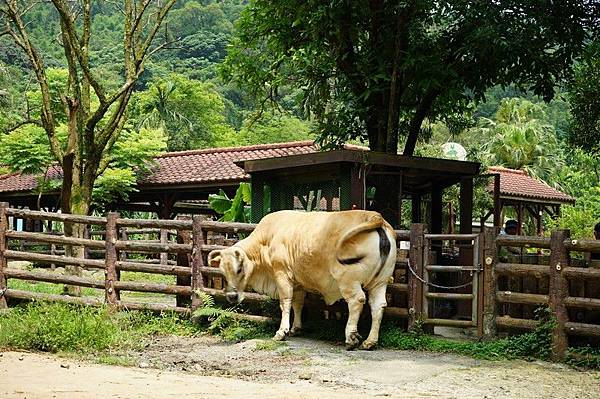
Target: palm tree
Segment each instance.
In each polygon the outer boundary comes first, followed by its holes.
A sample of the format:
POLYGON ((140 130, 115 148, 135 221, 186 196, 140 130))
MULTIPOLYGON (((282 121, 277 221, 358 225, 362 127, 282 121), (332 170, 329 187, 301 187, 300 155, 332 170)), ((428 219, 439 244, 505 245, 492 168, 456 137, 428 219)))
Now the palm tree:
POLYGON ((477 129, 484 140, 483 149, 483 156, 491 164, 525 171, 530 175, 548 183, 556 185, 554 175, 564 163, 563 154, 553 126, 549 124, 543 106, 518 98, 504 99, 493 119, 481 118, 480 125, 477 129))

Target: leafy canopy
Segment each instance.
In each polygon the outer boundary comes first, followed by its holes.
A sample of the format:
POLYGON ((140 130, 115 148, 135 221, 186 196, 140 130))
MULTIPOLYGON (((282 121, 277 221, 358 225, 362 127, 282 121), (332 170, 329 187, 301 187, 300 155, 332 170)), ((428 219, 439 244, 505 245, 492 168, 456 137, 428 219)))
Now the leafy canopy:
POLYGON ((598 28, 594 1, 470 1, 357 1, 289 0, 281 1, 253 0, 240 16, 237 33, 222 69, 224 77, 235 82, 257 98, 277 101, 282 87, 301 89, 301 103, 306 114, 315 116, 319 124, 320 141, 334 145, 355 138, 368 139, 371 149, 396 153, 399 133, 408 135, 404 153, 412 154, 423 120, 428 117, 432 120, 463 108, 469 101, 482 99, 487 88, 514 83, 548 99, 553 96, 555 84, 567 74, 573 61, 580 53, 587 34, 598 28))

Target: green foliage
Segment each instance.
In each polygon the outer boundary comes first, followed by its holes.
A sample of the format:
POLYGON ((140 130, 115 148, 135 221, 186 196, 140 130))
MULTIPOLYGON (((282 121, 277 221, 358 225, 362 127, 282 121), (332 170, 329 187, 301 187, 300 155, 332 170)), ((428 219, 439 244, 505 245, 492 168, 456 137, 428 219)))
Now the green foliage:
POLYGON ((592 6, 588 3, 561 3, 530 1, 519 3, 518 11, 512 3, 491 3, 421 1, 400 3, 356 1, 345 3, 322 1, 279 1, 253 0, 240 16, 237 33, 221 71, 225 79, 233 80, 255 98, 281 101, 282 89, 300 89, 299 108, 318 119, 321 141, 334 145, 355 138, 368 138, 372 148, 388 146, 387 151, 397 151, 390 143, 399 132, 418 133, 425 116, 434 119, 452 112, 460 112, 472 99, 482 99, 486 89, 494 85, 515 83, 549 99, 553 96, 555 82, 568 74, 573 58, 578 56, 589 29, 595 29, 588 17, 592 6))
POLYGON ((549 360, 551 353, 551 337, 555 321, 549 310, 545 308, 539 308, 536 312, 536 316, 539 321, 537 328, 531 332, 516 336, 488 342, 458 342, 423 334, 418 330, 407 333, 390 324, 383 325, 379 343, 384 347, 388 347, 405 350, 425 350, 435 352, 452 353, 470 356, 475 358, 493 360, 523 358, 549 360))
POLYGON ((97 178, 94 185, 93 197, 96 204, 100 204, 111 203, 118 199, 122 199, 128 202, 129 194, 136 191, 135 185, 137 180, 135 172, 130 169, 119 169, 107 168, 102 175, 97 178))
POLYGON ((57 352, 93 353, 114 348, 125 349, 142 347, 149 336, 172 334, 187 336, 198 332, 197 327, 188 320, 183 319, 177 314, 166 312, 159 315, 146 312, 114 312, 106 308, 80 307, 72 305, 57 303, 34 302, 22 307, 11 308, 8 313, 0 314, 0 348, 8 348, 57 352))
POLYGON ((27 174, 36 174, 45 171, 46 168, 51 165, 54 159, 50 150, 47 137, 43 129, 34 125, 25 125, 7 134, 0 136, 0 163, 7 165, 14 171, 21 171, 27 174))
POLYGON ((214 334, 218 334, 228 341, 238 342, 244 340, 256 338, 264 338, 269 332, 268 328, 263 325, 239 319, 234 317, 235 311, 235 307, 224 309, 216 305, 213 297, 203 292, 198 291, 197 293, 200 297, 203 305, 195 311, 193 315, 196 318, 206 318, 209 322, 208 331, 214 334))
POLYGON ((246 206, 251 204, 251 186, 247 183, 240 183, 240 184, 233 199, 230 199, 224 191, 220 189, 219 194, 210 194, 208 199, 211 208, 223 216, 219 220, 223 221, 238 222, 243 222, 248 223, 250 220, 250 208, 246 206))
POLYGON ((103 205, 121 199, 127 202, 130 193, 137 191, 135 187, 138 179, 142 174, 148 173, 155 164, 153 158, 163 152, 166 148, 167 137, 162 129, 155 129, 143 128, 138 131, 124 131, 115 144, 110 154, 108 167, 95 181, 93 193, 94 202, 98 205, 103 205))
POLYGON ((572 366, 587 369, 600 369, 600 348, 589 346, 582 346, 584 347, 569 348, 567 352, 566 359, 566 363, 572 366))
POLYGON ((76 310, 71 306, 63 304, 46 305, 34 303, 22 308, 15 308, 5 315, 0 315, 0 347, 6 347, 54 352, 68 351, 101 350, 106 349, 118 342, 120 335, 120 327, 111 317, 107 310, 88 307, 83 307, 76 310))
POLYGON ((473 133, 479 135, 479 141, 483 143, 484 150, 483 154, 489 164, 503 166, 513 169, 523 170, 532 176, 552 184, 555 171, 564 165, 562 154, 553 126, 547 122, 547 117, 543 106, 519 98, 503 99, 493 119, 481 118, 480 126, 473 133))
POLYGON ((561 207, 561 215, 555 219, 546 220, 547 230, 562 228, 571 230, 571 236, 575 238, 593 238, 593 226, 600 220, 600 157, 586 152, 580 149, 574 149, 566 154, 566 166, 555 171, 555 178, 567 192, 577 200, 574 206, 565 205, 561 207))
POLYGON ((600 154, 600 39, 590 43, 586 49, 585 55, 582 61, 576 65, 573 78, 569 85, 569 98, 571 105, 571 111, 573 116, 573 120, 569 130, 569 141, 574 145, 596 154, 600 154))
POLYGON ((245 120, 240 131, 234 136, 235 145, 247 145, 267 143, 279 143, 283 142, 307 140, 312 138, 311 131, 311 126, 306 122, 293 116, 281 114, 272 113, 263 115, 258 121, 251 117, 245 120))
POLYGON ((123 132, 120 136, 112 150, 110 156, 110 166, 115 168, 126 169, 132 169, 139 173, 147 173, 155 164, 153 158, 161 154, 167 149, 167 137, 164 131, 159 128, 152 129, 146 128, 142 128, 138 130, 128 130, 123 132))
POLYGON ((166 79, 161 79, 157 81, 147 90, 136 95, 132 105, 132 117, 136 122, 136 126, 164 129, 168 136, 168 147, 170 151, 204 147, 208 147, 229 142, 234 134, 233 130, 225 121, 225 107, 224 102, 214 85, 189 79, 182 75, 172 74, 166 79))

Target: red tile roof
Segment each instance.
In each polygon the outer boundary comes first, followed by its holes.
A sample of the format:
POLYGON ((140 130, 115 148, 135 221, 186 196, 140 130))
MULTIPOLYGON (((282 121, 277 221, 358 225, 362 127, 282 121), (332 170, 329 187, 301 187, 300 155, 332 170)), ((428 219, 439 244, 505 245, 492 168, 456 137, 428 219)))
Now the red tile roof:
POLYGON ((536 200, 566 203, 575 203, 574 198, 556 189, 551 187, 547 184, 530 176, 524 171, 511 169, 499 166, 487 168, 489 173, 500 174, 500 195, 525 199, 532 199, 536 200))
MULTIPOLYGON (((178 185, 221 182, 234 182, 249 179, 242 168, 238 167, 234 162, 242 160, 261 159, 319 152, 318 147, 311 141, 294 142, 271 144, 264 144, 242 147, 220 148, 183 151, 166 153, 155 158, 157 164, 152 173, 144 177, 139 181, 138 186, 145 187, 168 185, 178 185)), ((22 175, 17 173, 0 176, 0 192, 24 192, 32 190, 37 186, 37 177, 32 175, 22 175)), ((60 167, 52 167, 48 177, 57 179, 62 177, 62 171, 60 167)), ((345 145, 343 148, 355 150, 365 150, 368 148, 352 145, 345 145)))

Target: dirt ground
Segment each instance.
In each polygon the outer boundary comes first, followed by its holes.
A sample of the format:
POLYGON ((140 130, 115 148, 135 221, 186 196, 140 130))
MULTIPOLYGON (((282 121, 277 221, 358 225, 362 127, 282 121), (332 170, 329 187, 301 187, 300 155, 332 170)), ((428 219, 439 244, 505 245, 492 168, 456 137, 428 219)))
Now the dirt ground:
POLYGON ((404 398, 600 398, 600 372, 580 372, 561 365, 540 362, 508 361, 498 362, 480 361, 463 357, 419 352, 386 350, 346 352, 343 347, 324 342, 293 337, 283 346, 277 346, 268 341, 253 340, 235 344, 225 343, 214 337, 193 338, 167 337, 154 339, 142 352, 128 354, 126 359, 133 367, 112 366, 95 364, 90 360, 79 360, 44 354, 13 352, 0 353, 0 398, 178 398, 185 396, 193 398, 372 398, 381 397, 404 398))

